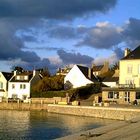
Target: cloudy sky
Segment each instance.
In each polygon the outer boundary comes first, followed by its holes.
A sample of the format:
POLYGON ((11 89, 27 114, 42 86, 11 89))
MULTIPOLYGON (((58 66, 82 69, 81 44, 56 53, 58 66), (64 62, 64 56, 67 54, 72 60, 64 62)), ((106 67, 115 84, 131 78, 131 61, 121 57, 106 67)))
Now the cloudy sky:
POLYGON ((52 71, 55 71, 58 67, 62 67, 67 65, 80 64, 90 66, 92 63, 99 64, 103 63, 105 61, 109 61, 111 65, 123 57, 123 50, 127 47, 133 49, 139 45, 140 45, 140 0, 131 1, 133 0, 0 0, 0 71, 10 71, 13 66, 21 66, 27 69, 47 67, 52 71))

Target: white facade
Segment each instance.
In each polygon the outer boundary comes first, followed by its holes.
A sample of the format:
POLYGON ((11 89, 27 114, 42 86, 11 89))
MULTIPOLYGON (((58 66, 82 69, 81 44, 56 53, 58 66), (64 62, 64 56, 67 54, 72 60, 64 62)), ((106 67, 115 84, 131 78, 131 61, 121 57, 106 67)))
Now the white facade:
POLYGON ((16 98, 25 99, 30 97, 30 82, 9 82, 8 91, 8 98, 16 98))
POLYGON ((104 82, 102 83, 110 87, 115 87, 119 84, 116 82, 104 82))
POLYGON ((86 86, 88 84, 92 84, 93 82, 85 77, 85 76, 78 67, 79 66, 75 65, 74 66, 66 76, 64 79, 64 85, 68 80, 73 86, 73 88, 81 87, 82 86, 86 86))

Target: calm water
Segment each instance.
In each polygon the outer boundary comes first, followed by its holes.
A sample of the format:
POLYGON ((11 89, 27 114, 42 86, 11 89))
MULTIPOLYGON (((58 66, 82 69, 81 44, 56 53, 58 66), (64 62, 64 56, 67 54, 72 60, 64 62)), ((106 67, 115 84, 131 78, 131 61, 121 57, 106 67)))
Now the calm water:
POLYGON ((57 138, 71 134, 85 130, 87 130, 109 124, 115 122, 112 120, 98 119, 87 117, 83 117, 64 115, 52 114, 44 112, 28 111, 16 111, 0 110, 0 140, 48 140, 57 138))

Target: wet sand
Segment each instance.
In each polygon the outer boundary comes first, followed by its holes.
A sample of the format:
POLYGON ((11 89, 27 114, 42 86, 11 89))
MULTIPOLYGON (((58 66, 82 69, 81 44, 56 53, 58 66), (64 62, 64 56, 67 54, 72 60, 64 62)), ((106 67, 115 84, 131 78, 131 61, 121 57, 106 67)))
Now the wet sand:
POLYGON ((114 123, 113 124, 102 127, 95 129, 89 130, 84 132, 80 132, 80 133, 68 136, 61 138, 57 139, 60 140, 140 140, 140 117, 126 121, 121 121, 114 123))

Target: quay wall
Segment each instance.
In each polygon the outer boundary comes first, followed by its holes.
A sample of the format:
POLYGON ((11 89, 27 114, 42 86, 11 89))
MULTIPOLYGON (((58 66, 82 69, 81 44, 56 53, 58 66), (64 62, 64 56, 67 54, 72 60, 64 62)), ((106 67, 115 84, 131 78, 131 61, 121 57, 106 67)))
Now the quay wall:
POLYGON ((2 102, 1 104, 0 102, 0 110, 36 110, 40 111, 42 110, 47 111, 51 113, 65 114, 69 115, 86 116, 100 118, 110 119, 121 120, 129 120, 140 116, 140 109, 136 108, 123 108, 107 107, 103 107, 85 106, 81 106, 63 105, 52 104, 34 103, 6 103, 2 102))
POLYGON ((122 120, 129 120, 140 116, 140 109, 121 108, 101 107, 85 106, 77 106, 61 105, 57 105, 49 104, 48 107, 48 112, 54 113, 67 114, 72 115, 85 116, 101 118, 109 119, 122 120))
POLYGON ((47 108, 48 104, 41 104, 37 103, 39 104, 35 103, 37 104, 23 103, 6 103, 2 102, 1 104, 0 102, 0 110, 40 110, 38 111, 43 110, 47 110, 47 108))

